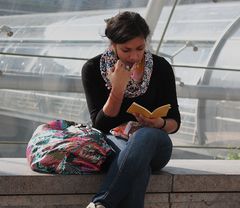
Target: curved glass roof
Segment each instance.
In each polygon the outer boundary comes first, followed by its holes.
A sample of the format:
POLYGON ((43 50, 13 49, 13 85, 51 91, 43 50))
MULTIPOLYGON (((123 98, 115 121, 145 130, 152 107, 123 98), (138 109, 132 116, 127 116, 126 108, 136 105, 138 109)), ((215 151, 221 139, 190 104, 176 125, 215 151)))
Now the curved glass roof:
MULTIPOLYGON (((0 97, 0 114, 2 126, 14 125, 15 132, 11 129, 3 134, 0 128, 0 141, 10 140, 26 142, 37 125, 50 119, 62 118, 79 122, 89 122, 89 117, 81 85, 81 68, 87 59, 101 53, 110 44, 104 36, 105 20, 120 11, 129 10, 138 12, 145 17, 151 27, 152 35, 149 41, 149 47, 153 52, 165 57, 172 64, 175 74, 182 120, 181 130, 173 136, 175 147, 202 145, 222 147, 227 147, 227 135, 231 135, 232 139, 231 146, 238 146, 240 141, 238 141, 240 124, 239 99, 238 91, 240 87, 239 79, 240 61, 238 57, 238 50, 240 46, 240 25, 239 21, 240 1, 183 0, 159 1, 135 0, 113 1, 108 0, 80 1, 75 0, 51 1, 40 1, 26 0, 21 2, 0 0, 1 5, 0 12, 0 97), (13 34, 10 38, 4 26, 10 28, 13 34), (20 130, 24 125, 25 133, 20 130)), ((219 152, 207 152, 207 154, 216 157, 219 152)))

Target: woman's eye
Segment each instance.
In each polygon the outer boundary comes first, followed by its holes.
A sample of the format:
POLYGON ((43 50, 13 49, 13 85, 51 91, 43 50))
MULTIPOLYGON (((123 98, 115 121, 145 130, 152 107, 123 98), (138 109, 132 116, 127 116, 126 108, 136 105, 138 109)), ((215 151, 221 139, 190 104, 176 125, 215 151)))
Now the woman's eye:
MULTIPOLYGON (((128 49, 122 49, 122 52, 127 53, 128 53, 132 50, 128 49)), ((142 51, 146 48, 144 47, 140 47, 142 48, 138 48, 135 50, 140 51, 142 51)))

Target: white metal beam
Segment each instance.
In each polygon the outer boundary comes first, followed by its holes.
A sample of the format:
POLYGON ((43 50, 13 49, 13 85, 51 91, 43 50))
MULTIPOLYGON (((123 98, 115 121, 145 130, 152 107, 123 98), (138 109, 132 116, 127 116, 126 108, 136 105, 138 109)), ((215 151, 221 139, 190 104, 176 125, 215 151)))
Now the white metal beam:
MULTIPOLYGON (((146 10, 145 19, 148 24, 152 35, 154 31, 158 21, 166 0, 149 0, 146 10)), ((151 35, 150 38, 151 40, 151 35)))
MULTIPOLYGON (((4 73, 0 75, 0 89, 6 89, 25 90, 38 91, 61 92, 69 92, 84 93, 82 84, 81 77, 73 76, 48 75, 19 74, 10 74, 4 73)), ((177 85, 177 92, 179 98, 184 98, 206 100, 225 100, 240 101, 239 93, 240 89, 238 88, 217 87, 205 85, 177 85)))

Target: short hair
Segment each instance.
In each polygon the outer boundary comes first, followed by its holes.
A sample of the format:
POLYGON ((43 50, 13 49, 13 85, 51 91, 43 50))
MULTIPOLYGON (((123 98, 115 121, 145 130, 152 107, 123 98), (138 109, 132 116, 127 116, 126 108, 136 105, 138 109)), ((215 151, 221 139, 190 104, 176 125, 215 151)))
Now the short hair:
POLYGON ((105 20, 107 24, 106 26, 105 33, 106 36, 111 42, 119 44, 124 43, 137 37, 142 37, 146 40, 149 34, 150 34, 150 30, 148 25, 144 19, 138 13, 127 11, 120 13, 113 17, 109 19, 105 20))

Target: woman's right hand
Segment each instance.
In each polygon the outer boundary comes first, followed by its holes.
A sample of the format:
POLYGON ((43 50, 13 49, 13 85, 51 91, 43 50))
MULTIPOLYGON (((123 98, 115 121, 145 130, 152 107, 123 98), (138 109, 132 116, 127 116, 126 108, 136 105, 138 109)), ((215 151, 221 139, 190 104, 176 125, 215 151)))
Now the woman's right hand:
POLYGON ((131 76, 131 70, 127 70, 125 64, 120 60, 118 60, 113 69, 109 71, 107 76, 111 83, 112 89, 113 90, 119 92, 124 92, 129 81, 131 76))
POLYGON ((125 90, 130 79, 131 73, 131 69, 126 69, 125 64, 120 60, 118 60, 114 67, 111 71, 109 71, 107 76, 111 83, 112 88, 110 93, 108 99, 103 108, 104 113, 109 116, 112 117, 116 116, 119 113, 124 95, 125 90))

